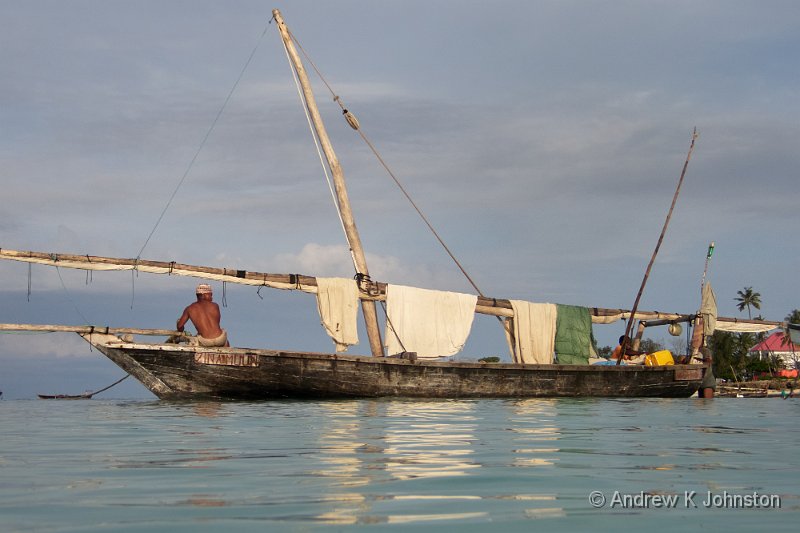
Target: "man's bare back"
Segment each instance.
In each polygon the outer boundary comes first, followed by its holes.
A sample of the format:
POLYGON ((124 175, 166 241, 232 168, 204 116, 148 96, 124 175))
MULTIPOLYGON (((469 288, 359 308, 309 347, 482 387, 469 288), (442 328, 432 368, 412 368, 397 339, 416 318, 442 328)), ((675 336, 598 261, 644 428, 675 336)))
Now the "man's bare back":
POLYGON ((186 307, 177 324, 177 330, 182 332, 186 323, 189 319, 197 330, 198 334, 206 338, 214 338, 219 336, 223 332, 219 324, 221 315, 218 305, 212 301, 199 300, 186 307))
POLYGON ((186 307, 177 322, 177 330, 182 332, 189 319, 195 327, 199 336, 208 339, 215 339, 220 337, 224 332, 220 325, 221 315, 220 310, 218 305, 212 301, 212 297, 211 288, 207 285, 202 284, 198 286, 196 297, 197 301, 186 307))

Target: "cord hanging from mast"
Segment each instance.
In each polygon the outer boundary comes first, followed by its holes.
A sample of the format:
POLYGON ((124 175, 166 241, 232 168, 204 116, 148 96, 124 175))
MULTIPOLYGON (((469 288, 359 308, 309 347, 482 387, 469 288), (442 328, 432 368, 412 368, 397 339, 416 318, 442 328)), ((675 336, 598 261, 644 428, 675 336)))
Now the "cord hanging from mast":
POLYGON ((272 19, 270 19, 244 65, 202 140, 180 179, 138 253, 136 259, 140 259, 142 254, 146 248, 176 196, 189 174, 211 135, 228 104, 233 94, 238 86, 269 28, 272 19))
POLYGON ((429 229, 451 259, 456 265, 470 284, 477 292, 481 297, 485 296, 454 254, 446 244, 422 211, 414 201, 372 143, 364 133, 361 128, 358 120, 343 104, 340 97, 335 93, 330 85, 294 35, 290 33, 292 39, 297 45, 301 52, 325 85, 335 101, 341 108, 345 119, 352 128, 357 131, 362 139, 367 145, 403 194, 429 229))
POLYGON ((309 111, 307 102, 302 90, 296 71, 291 61, 288 49, 285 43, 283 45, 289 65, 307 121, 309 129, 317 151, 321 166, 323 170, 340 224, 343 232, 348 243, 348 247, 353 265, 356 273, 358 273, 357 263, 354 255, 353 248, 346 230, 340 207, 329 172, 319 140, 313 126, 309 111))
MULTIPOLYGON (((362 280, 358 288, 365 293, 370 292, 369 272, 364 251, 349 201, 349 197, 342 169, 334 150, 319 112, 307 74, 290 33, 284 22, 279 10, 275 9, 273 13, 285 47, 288 52, 305 96, 308 110, 331 173, 342 218, 355 261, 357 278, 362 280)), ((384 352, 382 343, 375 302, 362 299, 361 306, 373 356, 383 356, 384 352)))

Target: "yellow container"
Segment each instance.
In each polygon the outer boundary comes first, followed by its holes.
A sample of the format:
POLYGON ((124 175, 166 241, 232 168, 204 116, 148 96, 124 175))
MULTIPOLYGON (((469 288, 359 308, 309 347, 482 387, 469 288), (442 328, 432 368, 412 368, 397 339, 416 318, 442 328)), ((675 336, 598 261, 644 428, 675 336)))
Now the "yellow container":
POLYGON ((669 350, 661 350, 645 356, 645 366, 655 366, 674 365, 674 360, 673 356, 669 350))

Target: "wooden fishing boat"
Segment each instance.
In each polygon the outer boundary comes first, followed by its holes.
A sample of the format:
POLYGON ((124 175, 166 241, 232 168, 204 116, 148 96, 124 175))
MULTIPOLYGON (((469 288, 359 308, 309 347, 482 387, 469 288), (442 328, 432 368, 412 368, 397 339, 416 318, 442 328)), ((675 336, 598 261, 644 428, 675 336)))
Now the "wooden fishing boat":
POLYGON ((37 394, 39 399, 48 399, 67 400, 71 400, 90 399, 95 395, 92 393, 83 393, 78 395, 56 394, 57 395, 37 394))
POLYGON ((117 336, 91 335, 90 342, 110 359, 143 383, 160 398, 175 399, 207 396, 250 399, 287 398, 406 397, 423 398, 606 397, 689 397, 699 386, 703 370, 702 365, 678 365, 657 367, 633 366, 535 365, 426 361, 398 358, 381 358, 335 354, 244 349, 209 348, 131 343, 122 341, 117 336))
MULTIPOLYGON (((2 324, 0 329, 17 329, 76 332, 161 399, 220 398, 238 399, 383 397, 454 398, 595 397, 689 397, 697 391, 708 368, 706 364, 643 365, 533 364, 515 359, 515 363, 470 362, 419 358, 412 351, 384 355, 375 302, 387 300, 387 284, 372 281, 350 207, 342 171, 327 137, 302 64, 280 13, 275 9, 274 16, 303 93, 304 102, 333 178, 337 206, 353 257, 361 309, 372 355, 352 355, 244 348, 209 348, 175 342, 189 336, 176 331, 129 329, 88 326, 61 326, 2 324), (141 341, 142 336, 171 337, 167 340, 141 341)), ((155 261, 0 249, 0 259, 87 270, 133 270, 161 274, 190 276, 203 279, 316 293, 319 281, 313 276, 276 274, 155 261)), ((593 322, 608 323, 617 320, 639 321, 638 340, 647 326, 695 322, 697 314, 642 312, 634 306, 633 310, 588 308, 593 322)), ((480 296, 475 297, 475 312, 498 316, 507 324, 517 319, 511 301, 480 296)), ((352 128, 358 129, 358 122, 344 109, 352 128)), ((734 323, 735 319, 717 319, 734 323)))
MULTIPOLYGON (((698 390, 708 366, 701 364, 678 364, 662 366, 627 365, 579 365, 436 361, 420 360, 409 354, 383 357, 243 348, 210 348, 174 343, 175 338, 192 336, 171 330, 54 325, 0 324, 0 330, 76 332, 160 399, 226 398, 233 399, 395 397, 428 398, 621 397, 689 397, 698 390), (142 337, 171 336, 174 342, 133 340, 142 337)), ((643 324, 673 323, 692 320, 694 315, 673 316, 652 312, 639 312, 643 324)), ((609 316, 622 310, 597 308, 592 311, 599 317, 609 316)), ((503 314, 505 300, 495 301, 497 314, 503 314)), ((100 257, 82 257, 101 267, 100 257)), ((742 321, 720 317, 719 320, 734 324, 742 321)), ((215 269, 207 269, 213 277, 215 269)))

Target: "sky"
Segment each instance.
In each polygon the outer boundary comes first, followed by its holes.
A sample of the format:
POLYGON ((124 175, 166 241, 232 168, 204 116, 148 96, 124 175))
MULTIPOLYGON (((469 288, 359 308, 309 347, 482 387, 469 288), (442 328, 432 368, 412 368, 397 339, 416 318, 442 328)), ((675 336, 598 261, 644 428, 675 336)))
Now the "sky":
MULTIPOLYGON (((0 192, 0 248, 141 258, 267 272, 352 277, 353 268, 271 12, 276 7, 333 90, 359 119, 361 128, 486 296, 610 308, 631 308, 671 203, 695 127, 700 134, 670 224, 638 308, 687 314, 697 310, 707 245, 717 244, 708 271, 722 316, 747 317, 736 308, 736 292, 750 286, 761 295, 763 318, 779 321, 800 305, 796 279, 800 257, 797 234, 800 156, 800 75, 796 65, 800 41, 800 4, 793 1, 454 1, 290 1, 275 6, 259 1, 0 1, 0 192)), ((195 279, 128 273, 88 273, 3 261, 0 265, 0 322, 169 328, 192 299, 195 279)), ((475 293, 356 133, 344 121, 326 86, 313 76, 318 103, 343 170, 373 280, 475 293)), ((125 374, 74 334, 0 334, 0 389, 8 399, 100 389, 125 374)), ((331 343, 320 326, 313 295, 216 284, 215 294, 234 345, 331 352, 331 343)), ((463 357, 506 356, 503 336, 495 318, 477 317, 463 357)), ((104 395, 108 397, 151 397, 130 379, 104 395)), ((623 323, 594 327, 601 345, 611 345, 625 328, 623 323)), ((351 353, 369 353, 364 332, 351 353)), ((656 330, 651 336, 670 346, 669 334, 656 330)))

